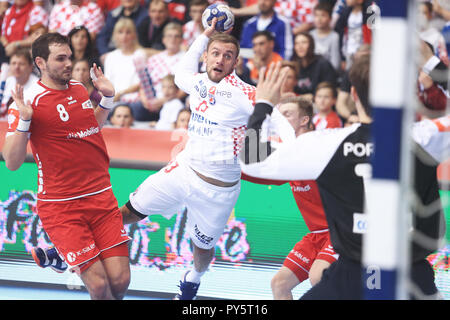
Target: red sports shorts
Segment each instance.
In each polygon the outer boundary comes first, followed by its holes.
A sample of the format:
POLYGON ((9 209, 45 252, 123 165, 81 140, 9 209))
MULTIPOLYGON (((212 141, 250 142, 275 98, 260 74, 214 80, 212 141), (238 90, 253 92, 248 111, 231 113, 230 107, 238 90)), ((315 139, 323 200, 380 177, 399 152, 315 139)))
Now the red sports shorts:
POLYGON ((37 201, 37 211, 43 226, 50 239, 69 266, 72 272, 82 272, 99 259, 104 259, 113 256, 128 256, 128 249, 126 242, 131 239, 124 229, 122 217, 117 201, 111 188, 100 193, 67 201, 37 201))
POLYGON ((302 238, 302 240, 297 243, 285 259, 283 265, 291 270, 296 275, 301 283, 309 277, 309 271, 314 261, 317 259, 325 260, 331 264, 337 260, 338 255, 334 250, 331 244, 328 230, 323 232, 313 232, 309 233, 302 238))

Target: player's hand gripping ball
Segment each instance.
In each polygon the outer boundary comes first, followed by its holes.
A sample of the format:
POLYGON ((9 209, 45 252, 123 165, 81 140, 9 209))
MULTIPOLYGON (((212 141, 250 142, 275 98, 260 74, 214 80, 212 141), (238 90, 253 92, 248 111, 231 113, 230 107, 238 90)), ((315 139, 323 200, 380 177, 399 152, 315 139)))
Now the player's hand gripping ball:
POLYGON ((234 16, 228 6, 224 4, 212 4, 206 8, 202 15, 202 24, 205 29, 211 26, 213 18, 217 18, 218 20, 215 26, 216 31, 223 32, 227 31, 234 26, 234 16))

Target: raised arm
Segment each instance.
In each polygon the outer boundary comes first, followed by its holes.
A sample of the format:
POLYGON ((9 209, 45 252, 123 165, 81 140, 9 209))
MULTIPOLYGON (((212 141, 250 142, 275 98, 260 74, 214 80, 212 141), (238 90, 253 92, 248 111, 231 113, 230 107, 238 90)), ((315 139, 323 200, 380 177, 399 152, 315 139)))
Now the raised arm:
POLYGON ((101 68, 94 64, 91 70, 91 75, 92 81, 97 90, 103 95, 98 107, 95 111, 95 116, 97 120, 99 127, 102 128, 106 121, 108 117, 109 113, 114 101, 115 91, 114 87, 107 77, 102 72, 101 68))
POLYGON ((192 79, 194 75, 198 73, 198 67, 200 58, 205 51, 210 37, 215 31, 215 25, 217 21, 217 18, 214 18, 210 27, 207 28, 192 44, 188 50, 181 59, 178 63, 174 74, 175 78, 175 85, 183 91, 188 94, 190 93, 193 83, 192 79))
POLYGON ((12 93, 12 95, 14 102, 10 107, 8 114, 8 118, 10 117, 20 119, 13 122, 16 123, 15 132, 7 134, 2 151, 2 155, 5 160, 6 167, 11 170, 18 170, 25 160, 27 150, 27 146, 29 138, 29 133, 33 112, 30 101, 25 102, 23 96, 23 86, 17 84, 15 89, 12 93))
POLYGON ((287 74, 286 72, 281 72, 281 63, 270 64, 266 77, 266 68, 261 68, 259 75, 258 84, 256 88, 255 99, 256 104, 253 112, 249 119, 247 126, 247 130, 243 149, 240 155, 241 161, 246 164, 263 161, 266 157, 272 153, 270 142, 261 142, 261 130, 262 124, 268 115, 271 115, 273 111, 273 107, 279 102, 281 94, 281 86, 287 74))
POLYGON ((294 140, 282 143, 274 152, 269 143, 261 143, 260 138, 260 130, 262 123, 268 115, 272 114, 272 106, 277 104, 280 96, 280 87, 286 74, 282 72, 279 64, 270 66, 266 77, 265 70, 261 70, 256 91, 256 103, 254 111, 249 120, 243 150, 240 155, 240 161, 242 172, 250 176, 265 179, 285 181, 302 180, 314 180, 318 178, 331 159, 343 140, 358 127, 354 126, 340 130, 326 131, 316 131, 303 134, 294 140))

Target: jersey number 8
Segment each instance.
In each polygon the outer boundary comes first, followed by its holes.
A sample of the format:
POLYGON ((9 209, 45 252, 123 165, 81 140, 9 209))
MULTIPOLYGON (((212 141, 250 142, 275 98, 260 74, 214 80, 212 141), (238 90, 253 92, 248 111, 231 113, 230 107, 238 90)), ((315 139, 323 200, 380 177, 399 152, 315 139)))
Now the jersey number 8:
POLYGON ((65 108, 62 104, 58 104, 56 107, 57 110, 61 119, 61 120, 65 122, 69 120, 69 115, 65 108))

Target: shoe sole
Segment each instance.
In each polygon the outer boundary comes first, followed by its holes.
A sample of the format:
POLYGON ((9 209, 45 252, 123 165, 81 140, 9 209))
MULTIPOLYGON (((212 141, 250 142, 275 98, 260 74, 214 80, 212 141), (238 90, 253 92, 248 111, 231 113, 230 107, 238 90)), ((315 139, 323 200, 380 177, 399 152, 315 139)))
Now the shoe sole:
POLYGON ((56 268, 52 266, 50 266, 52 270, 53 270, 58 273, 63 273, 67 270, 61 270, 56 268))

